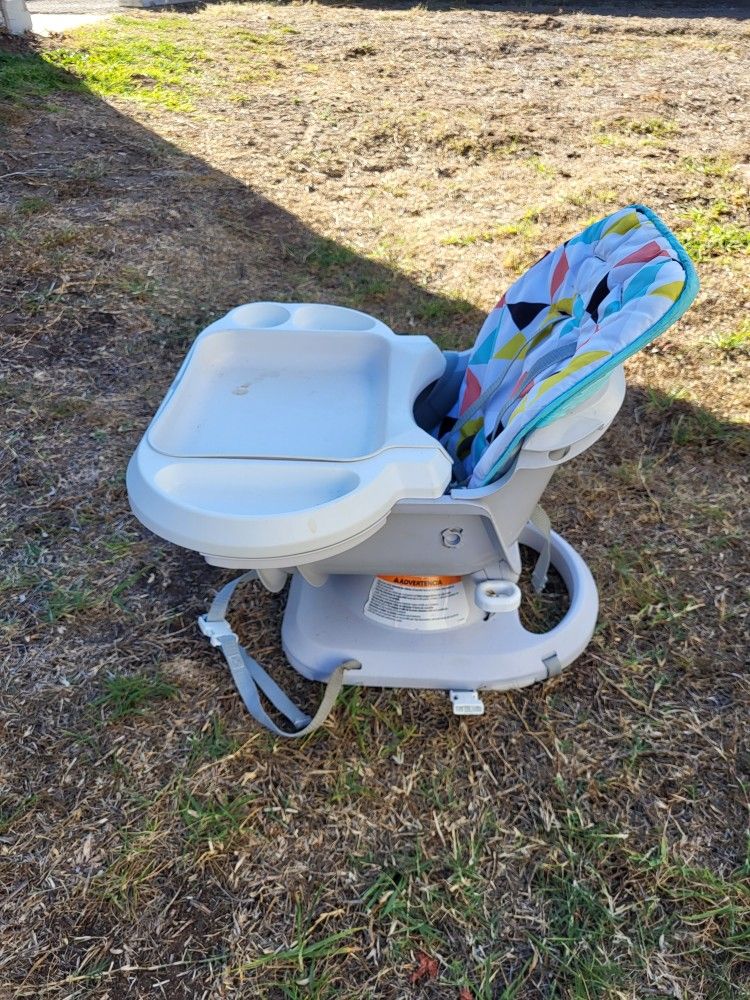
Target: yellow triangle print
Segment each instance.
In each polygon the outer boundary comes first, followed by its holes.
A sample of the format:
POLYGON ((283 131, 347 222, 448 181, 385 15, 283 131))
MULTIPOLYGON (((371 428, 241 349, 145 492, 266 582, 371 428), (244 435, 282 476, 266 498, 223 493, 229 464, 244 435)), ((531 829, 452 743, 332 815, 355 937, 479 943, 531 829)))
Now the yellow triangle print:
POLYGON ((534 402, 569 375, 579 370, 600 359, 610 356, 610 352, 593 350, 574 356, 562 370, 544 379, 539 385, 534 397, 534 402))
POLYGON ((604 234, 605 236, 611 233, 616 233, 622 235, 639 226, 639 220, 636 212, 631 212, 624 216, 608 228, 604 234))
POLYGON ((684 287, 684 281, 678 280, 666 284, 652 290, 647 294, 652 295, 660 295, 668 298, 675 302, 684 287))
POLYGON ((517 358, 521 359, 525 357, 528 347, 525 337, 519 331, 493 355, 493 359, 512 360, 517 358))

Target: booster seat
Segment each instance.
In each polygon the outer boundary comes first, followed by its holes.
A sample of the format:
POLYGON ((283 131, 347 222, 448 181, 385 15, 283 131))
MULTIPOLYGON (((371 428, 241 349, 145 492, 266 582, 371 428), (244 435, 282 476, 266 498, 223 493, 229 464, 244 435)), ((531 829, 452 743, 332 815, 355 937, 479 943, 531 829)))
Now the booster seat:
POLYGON ((243 700, 254 718, 279 735, 302 737, 322 723, 343 684, 446 689, 458 714, 482 714, 481 690, 516 688, 556 675, 582 653, 592 636, 598 610, 597 588, 583 559, 551 527, 539 501, 555 468, 588 448, 609 427, 625 396, 622 362, 673 323, 694 299, 698 286, 692 263, 672 233, 651 210, 634 204, 594 224, 543 258, 511 287, 486 319, 473 350, 443 353, 425 336, 398 336, 371 315, 331 305, 256 303, 238 307, 199 334, 128 466, 127 484, 132 510, 145 526, 167 540, 200 552, 210 564, 247 571, 220 590, 199 627, 223 651, 243 700), (225 616, 236 586, 254 578, 278 592, 292 575, 281 640, 288 660, 304 677, 327 682, 326 694, 313 720, 298 709, 239 643, 225 616), (530 634, 519 622, 520 543, 540 553, 532 584, 542 589, 551 561, 568 590, 569 608, 561 622, 545 634, 530 634), (281 731, 264 709, 258 690, 293 724, 292 732, 281 731))

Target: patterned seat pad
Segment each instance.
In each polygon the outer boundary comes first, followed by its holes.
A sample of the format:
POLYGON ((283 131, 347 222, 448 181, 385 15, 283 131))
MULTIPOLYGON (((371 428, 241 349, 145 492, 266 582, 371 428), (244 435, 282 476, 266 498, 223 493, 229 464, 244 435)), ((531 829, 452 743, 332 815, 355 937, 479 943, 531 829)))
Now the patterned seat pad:
POLYGON ((697 277, 687 254, 665 224, 647 208, 633 204, 597 222, 544 257, 515 282, 488 315, 472 351, 464 355, 466 366, 458 398, 437 433, 454 460, 454 482, 474 488, 490 483, 506 471, 527 433, 546 421, 578 394, 608 373, 674 322, 686 310, 698 291, 697 277))

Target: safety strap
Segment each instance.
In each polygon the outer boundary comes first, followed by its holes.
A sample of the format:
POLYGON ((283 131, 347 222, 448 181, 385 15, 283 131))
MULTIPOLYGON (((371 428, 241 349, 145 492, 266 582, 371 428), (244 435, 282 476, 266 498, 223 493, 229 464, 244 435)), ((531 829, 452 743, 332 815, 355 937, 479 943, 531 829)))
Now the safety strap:
POLYGON ((531 577, 532 586, 536 593, 541 593, 546 586, 551 559, 551 523, 549 517, 541 505, 537 504, 533 511, 529 521, 543 537, 543 543, 531 577))
POLYGON ((250 715, 259 723, 276 735, 294 739, 308 735, 320 727, 328 716, 342 687, 346 670, 361 669, 361 664, 353 659, 345 661, 335 668, 328 680, 320 706, 312 718, 296 706, 262 667, 240 644, 238 638, 226 620, 229 604, 238 585, 258 578, 255 570, 250 570, 226 585, 216 595, 207 614, 199 617, 198 622, 201 631, 210 641, 211 645, 220 648, 229 666, 231 674, 240 695, 250 715), (296 730, 289 732, 279 728, 264 709, 260 699, 261 690, 271 704, 291 722, 296 730))

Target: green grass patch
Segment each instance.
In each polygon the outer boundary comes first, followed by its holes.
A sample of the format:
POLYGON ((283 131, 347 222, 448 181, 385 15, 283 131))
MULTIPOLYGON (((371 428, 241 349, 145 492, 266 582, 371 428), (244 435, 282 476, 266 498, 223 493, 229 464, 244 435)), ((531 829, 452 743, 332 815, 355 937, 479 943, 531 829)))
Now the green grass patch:
POLYGON ((681 635, 683 630, 682 619, 697 610, 698 606, 678 590, 674 582, 649 551, 613 546, 610 550, 611 565, 617 575, 617 586, 621 599, 632 612, 629 620, 642 623, 651 629, 663 625, 676 635, 681 635))
POLYGON ((225 733, 223 723, 218 716, 213 715, 202 731, 189 739, 189 763, 193 765, 206 761, 217 760, 233 752, 240 745, 225 733))
POLYGON ((234 797, 227 795, 201 796, 186 792, 179 803, 179 811, 187 832, 188 841, 195 843, 209 843, 214 846, 226 847, 234 836, 241 830, 246 818, 247 807, 254 797, 246 795, 234 797))
POLYGON ((699 263, 709 259, 740 255, 747 255, 750 251, 750 229, 732 220, 730 207, 724 201, 718 201, 705 209, 695 209, 688 213, 685 223, 678 229, 678 234, 685 248, 695 262, 699 263))
POLYGON ((43 54, 31 54, 8 53, 0 51, 0 93, 4 99, 16 103, 24 103, 31 98, 42 98, 57 92, 84 89, 81 81, 63 71, 43 54))
POLYGON ((750 318, 744 320, 737 329, 730 331, 717 334, 711 341, 723 354, 728 355, 750 354, 750 318))
POLYGON ((657 117, 651 117, 644 119, 630 119, 623 116, 619 116, 609 121, 597 123, 597 129, 600 134, 609 134, 614 133, 622 135, 649 138, 664 138, 677 134, 680 130, 676 123, 657 117))
POLYGON ((31 196, 20 199, 16 209, 19 214, 29 217, 47 212, 52 208, 51 204, 47 199, 37 196, 31 196))
POLYGON ((150 19, 147 23, 139 18, 117 17, 106 24, 77 30, 65 47, 53 49, 44 58, 53 66, 72 74, 93 93, 105 98, 125 98, 148 104, 156 104, 175 111, 193 111, 192 92, 196 74, 209 57, 204 48, 188 37, 182 38, 182 21, 170 23, 172 30, 152 30, 152 25, 160 22, 150 19))
POLYGON ((38 794, 32 794, 24 797, 19 801, 14 803, 8 799, 0 800, 0 836, 11 832, 14 824, 30 812, 38 799, 38 794))
POLYGON ((268 990, 275 991, 271 995, 278 995, 293 1000, 330 1000, 342 995, 339 987, 333 985, 327 965, 334 959, 359 950, 360 938, 364 928, 359 926, 346 927, 328 934, 322 934, 320 927, 322 917, 317 914, 319 893, 313 893, 312 898, 306 902, 296 898, 291 944, 286 947, 259 955, 242 964, 241 970, 269 969, 264 975, 268 990), (269 978, 274 967, 285 977, 272 983, 269 978))
POLYGON ((153 676, 137 675, 117 675, 106 679, 104 693, 92 703, 101 709, 112 722, 143 713, 147 706, 154 702, 170 699, 177 694, 178 688, 160 675, 153 676))
MULTIPOLYGON (((362 904, 376 933, 383 937, 387 962, 413 966, 415 953, 442 957, 436 970, 435 988, 467 989, 475 1000, 511 1000, 523 986, 531 967, 527 951, 509 963, 507 954, 501 957, 498 941, 504 922, 504 916, 493 903, 496 883, 489 841, 495 834, 492 817, 485 814, 476 817, 472 829, 429 852, 418 839, 409 850, 384 858, 371 855, 352 859, 355 866, 363 870, 363 879, 367 884, 362 896, 362 904), (460 955, 467 941, 472 945, 471 955, 460 955)), ((452 788, 454 776, 450 776, 445 783, 452 788)))
POLYGON ((525 240, 531 238, 536 231, 535 223, 538 217, 538 212, 533 209, 525 213, 523 217, 519 220, 465 233, 451 233, 440 239, 441 245, 450 246, 466 247, 479 243, 490 243, 512 237, 520 237, 525 240))
POLYGON ((426 858, 417 843, 412 851, 396 858, 390 864, 376 865, 373 879, 363 894, 364 908, 377 923, 390 929, 390 945, 404 953, 410 946, 423 945, 438 945, 445 942, 443 933, 436 925, 437 911, 433 907, 437 887, 432 884, 430 876, 434 864, 426 858))
MULTIPOLYGON (((121 530, 110 536, 102 539, 101 546, 107 554, 106 562, 112 564, 120 561, 130 556, 134 549, 142 540, 136 535, 121 530)), ((92 404, 87 400, 73 400, 70 402, 76 402, 83 404, 78 412, 84 412, 92 404)))
POLYGON ((349 268, 361 263, 362 259, 356 251, 330 239, 318 239, 314 244, 306 259, 308 263, 318 270, 327 271, 336 268, 349 268))
MULTIPOLYGON (((606 1000, 621 996, 636 996, 644 972, 657 960, 668 966, 678 955, 698 954, 705 945, 712 951, 712 991, 691 990, 685 981, 685 996, 741 997, 729 988, 744 973, 750 935, 750 871, 747 858, 733 868, 722 870, 688 864, 675 855, 664 837, 641 854, 631 845, 632 829, 592 818, 587 800, 591 784, 575 786, 558 775, 553 803, 554 819, 540 834, 548 842, 532 877, 533 892, 542 902, 544 918, 541 932, 531 931, 537 953, 555 972, 555 989, 548 995, 579 1000, 606 1000)), ((628 755, 619 759, 626 772, 660 746, 658 739, 649 744, 636 734, 628 755)), ((683 793, 695 798, 697 789, 686 786, 683 793)), ((643 724, 643 731, 652 737, 652 726, 643 724)))
POLYGON ((725 155, 699 157, 687 156, 680 161, 680 165, 687 173, 698 173, 708 177, 727 178, 734 172, 734 164, 731 158, 725 155))
POLYGON ((614 188, 595 188, 590 187, 564 196, 565 201, 579 208, 584 209, 590 212, 601 207, 603 208, 620 202, 620 195, 614 188))
POLYGON ((532 156, 525 161, 528 166, 536 173, 544 177, 552 177, 556 175, 557 171, 552 165, 546 162, 540 156, 532 156))
POLYGON ((141 301, 154 297, 158 289, 158 283, 151 277, 131 265, 125 265, 112 279, 112 286, 119 292, 127 294, 129 298, 141 301))
POLYGON ((684 387, 678 386, 665 392, 666 391, 657 390, 652 387, 646 386, 646 395, 647 398, 646 407, 647 412, 659 417, 673 409, 675 405, 688 398, 688 392, 684 387))
POLYGON ((467 300, 456 297, 441 296, 439 297, 431 297, 415 302, 413 309, 413 315, 416 320, 423 322, 437 322, 441 320, 449 320, 466 314, 472 311, 473 307, 467 300))
POLYGON ((90 888, 92 895, 106 900, 120 910, 131 910, 138 905, 141 890, 160 872, 160 862, 158 856, 158 848, 163 837, 157 821, 149 820, 142 829, 132 831, 127 829, 120 831, 122 842, 122 849, 106 868, 95 875, 90 888))
POLYGON ((680 413, 672 423, 671 428, 672 439, 678 446, 712 447, 723 445, 740 454, 750 454, 750 430, 742 425, 723 421, 707 410, 694 409, 688 412, 680 413))
POLYGON ((55 622, 61 619, 72 617, 78 614, 93 610, 97 603, 97 597, 94 591, 86 586, 72 584, 52 583, 46 594, 44 602, 44 609, 45 617, 48 622, 55 622))

